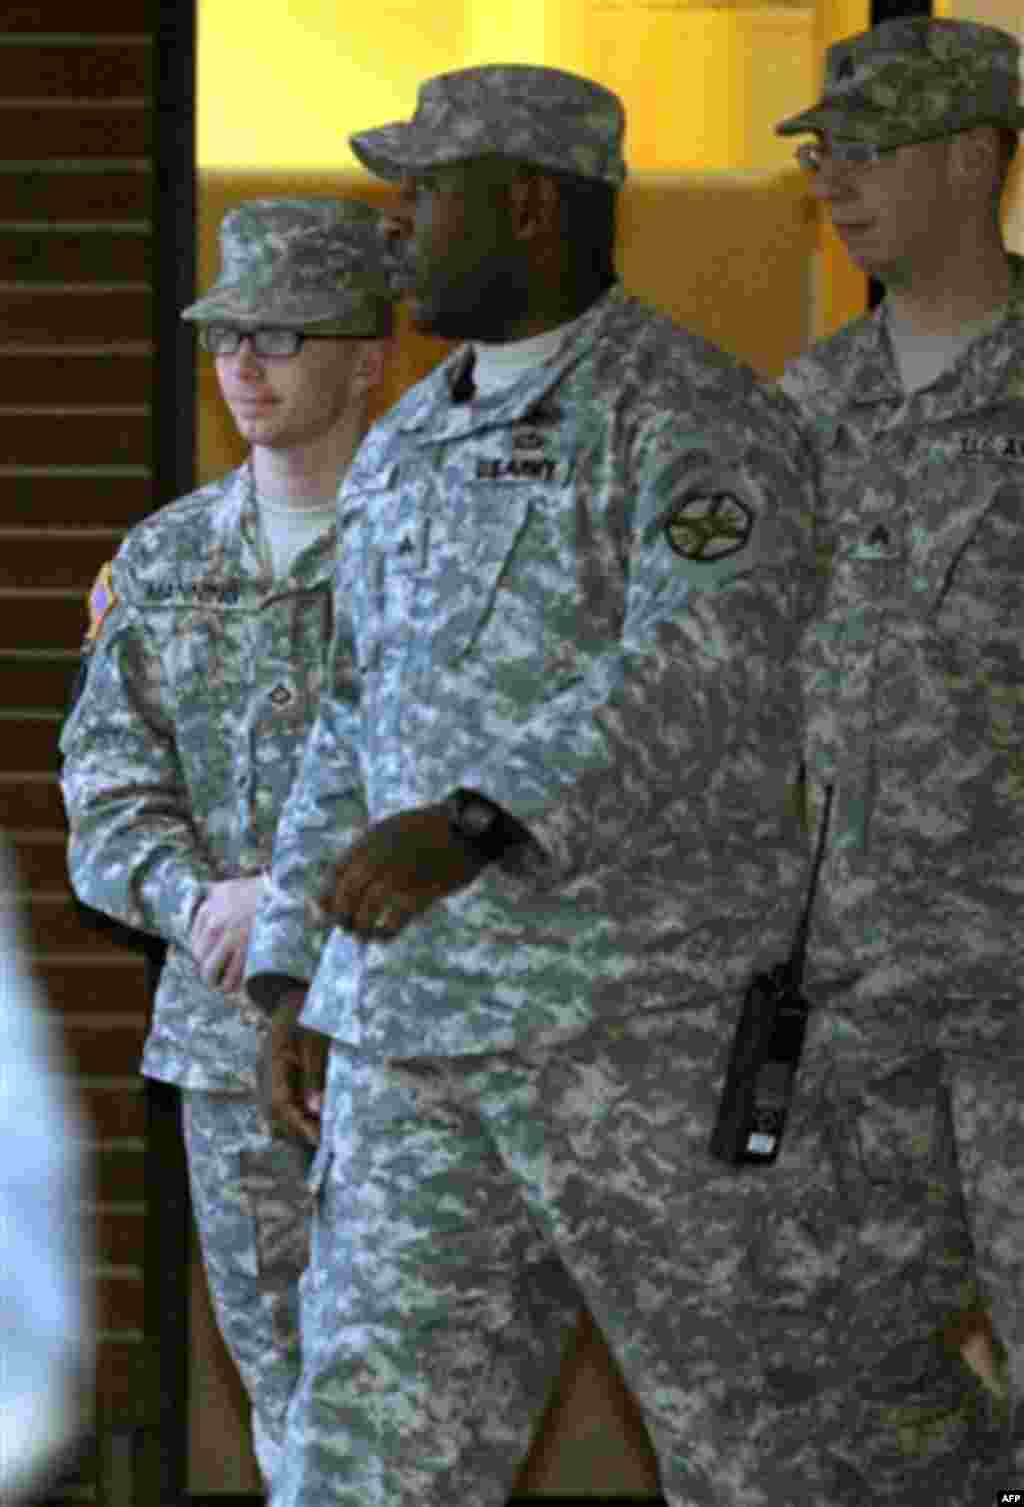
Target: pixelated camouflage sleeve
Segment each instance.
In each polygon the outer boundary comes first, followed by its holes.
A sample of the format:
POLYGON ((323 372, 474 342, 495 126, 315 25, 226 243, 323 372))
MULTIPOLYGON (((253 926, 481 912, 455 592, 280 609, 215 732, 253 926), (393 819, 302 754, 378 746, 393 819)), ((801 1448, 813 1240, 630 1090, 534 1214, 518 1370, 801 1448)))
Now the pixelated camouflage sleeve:
POLYGON ((602 656, 582 681, 545 705, 511 743, 496 747, 492 758, 465 773, 464 784, 490 795, 527 827, 549 856, 549 876, 557 882, 605 860, 684 790, 691 794, 695 840, 715 810, 746 809, 778 772, 779 760, 796 759, 799 735, 799 692, 792 660, 811 581, 812 472, 809 458, 797 430, 768 412, 737 406, 736 412, 716 412, 703 433, 682 434, 668 413, 637 436, 633 449, 634 499, 625 619, 616 649, 602 656))
POLYGON ((124 580, 115 561, 113 579, 120 598, 107 615, 93 647, 88 676, 62 734, 62 788, 70 830, 68 863, 72 887, 83 902, 137 929, 186 943, 194 914, 217 875, 201 845, 189 816, 189 802, 176 749, 158 647, 151 643, 144 616, 125 601, 124 580))
POLYGON ((332 644, 328 680, 331 692, 322 696, 318 715, 305 744, 301 763, 278 825, 266 898, 252 925, 244 986, 255 1003, 269 1010, 285 990, 313 979, 328 931, 317 901, 327 888, 339 859, 367 825, 365 796, 357 755, 358 694, 350 671, 351 649, 336 636, 332 644))

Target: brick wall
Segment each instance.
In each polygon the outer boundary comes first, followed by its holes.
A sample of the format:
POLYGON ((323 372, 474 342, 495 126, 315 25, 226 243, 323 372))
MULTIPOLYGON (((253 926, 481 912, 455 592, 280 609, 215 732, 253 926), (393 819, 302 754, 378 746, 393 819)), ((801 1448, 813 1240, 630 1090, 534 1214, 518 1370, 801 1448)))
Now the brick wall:
POLYGON ((85 1107, 96 1181, 88 1210, 97 1230, 98 1393, 114 1411, 127 1400, 142 1335, 143 1105, 136 1063, 146 1022, 142 962, 81 927, 65 879, 63 815, 55 775, 55 744, 63 705, 82 635, 84 597, 98 567, 114 551, 124 529, 154 506, 150 483, 151 317, 151 7, 143 0, 109 0, 87 7, 73 0, 8 0, 0 42, 0 678, 0 824, 10 836, 20 868, 20 894, 37 972, 60 1024, 85 1107))

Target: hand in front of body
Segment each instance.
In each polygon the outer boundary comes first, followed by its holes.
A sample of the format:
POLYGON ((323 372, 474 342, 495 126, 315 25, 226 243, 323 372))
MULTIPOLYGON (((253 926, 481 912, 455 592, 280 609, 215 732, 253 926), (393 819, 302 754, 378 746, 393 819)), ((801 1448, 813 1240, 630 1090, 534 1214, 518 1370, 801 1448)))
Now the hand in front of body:
POLYGON ((259 876, 224 881, 214 884, 195 916, 189 938, 190 948, 198 964, 203 982, 230 994, 241 987, 252 922, 264 895, 264 880, 259 876))
POLYGON ((402 811, 372 826, 338 864, 333 889, 320 900, 325 914, 339 926, 361 938, 383 941, 392 939, 411 921, 423 914, 432 904, 470 885, 487 864, 453 833, 448 807, 442 802, 402 811))
POLYGON ((297 1021, 306 998, 304 990, 294 990, 284 995, 275 1008, 262 1056, 260 1074, 260 1102, 268 1122, 278 1133, 316 1145, 319 1141, 327 1060, 330 1044, 328 1037, 300 1026, 297 1021))

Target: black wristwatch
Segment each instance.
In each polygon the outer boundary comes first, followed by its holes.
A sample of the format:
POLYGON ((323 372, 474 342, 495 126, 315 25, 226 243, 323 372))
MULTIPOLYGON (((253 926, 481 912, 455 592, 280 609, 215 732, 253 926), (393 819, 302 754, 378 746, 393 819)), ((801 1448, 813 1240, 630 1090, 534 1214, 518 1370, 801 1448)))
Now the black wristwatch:
POLYGON ((529 831, 508 814, 498 805, 475 791, 460 788, 453 791, 446 799, 445 804, 452 833, 480 860, 489 863, 497 860, 511 848, 522 845, 529 840, 529 831))

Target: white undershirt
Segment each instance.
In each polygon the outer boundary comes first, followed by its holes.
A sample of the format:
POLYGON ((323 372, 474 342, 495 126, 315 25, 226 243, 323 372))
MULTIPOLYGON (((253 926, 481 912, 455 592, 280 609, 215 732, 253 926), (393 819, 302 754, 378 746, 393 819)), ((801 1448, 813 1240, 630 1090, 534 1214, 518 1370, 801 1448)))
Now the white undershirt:
MULTIPOLYGON (((256 496, 263 537, 269 554, 275 579, 281 579, 289 573, 296 558, 332 526, 335 516, 335 498, 321 500, 311 499, 297 503, 267 496, 261 490, 256 496)), ((473 382, 477 395, 485 397, 506 388, 556 356, 567 335, 578 321, 574 320, 524 340, 502 343, 474 342, 473 382)))
POLYGON ((260 518, 263 541, 269 556, 275 580, 283 579, 289 574, 296 558, 325 534, 334 523, 336 502, 333 496, 328 499, 304 499, 299 503, 268 498, 263 492, 256 492, 256 502, 260 518))
POLYGON ((554 358, 560 349, 567 335, 579 320, 574 320, 556 328, 522 340, 502 343, 475 341, 473 345, 475 356, 472 377, 477 396, 486 397, 512 385, 521 377, 554 358))
POLYGON ((964 326, 954 335, 925 335, 916 333, 908 326, 899 322, 890 314, 888 318, 888 330, 893 352, 904 388, 908 392, 918 391, 930 385, 956 362, 974 340, 997 325, 1005 312, 1003 307, 981 319, 964 326))

